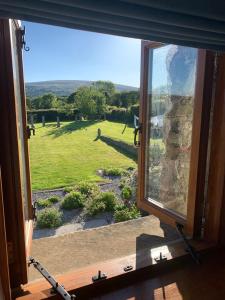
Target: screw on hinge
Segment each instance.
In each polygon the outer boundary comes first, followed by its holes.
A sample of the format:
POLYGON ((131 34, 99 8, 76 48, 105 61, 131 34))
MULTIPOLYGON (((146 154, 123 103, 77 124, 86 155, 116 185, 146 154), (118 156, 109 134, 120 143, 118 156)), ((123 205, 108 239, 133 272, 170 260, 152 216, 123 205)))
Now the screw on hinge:
POLYGON ((92 281, 94 282, 106 279, 107 277, 108 276, 104 273, 103 273, 99 270, 97 275, 96 275, 92 277, 92 281))

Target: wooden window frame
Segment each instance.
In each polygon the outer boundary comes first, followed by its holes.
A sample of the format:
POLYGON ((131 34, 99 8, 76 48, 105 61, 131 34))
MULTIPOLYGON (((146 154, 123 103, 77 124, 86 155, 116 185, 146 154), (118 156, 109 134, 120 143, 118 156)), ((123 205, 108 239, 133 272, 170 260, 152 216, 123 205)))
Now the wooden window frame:
POLYGON ((19 84, 22 106, 23 104, 22 115, 23 130, 26 162, 25 168, 27 175, 26 187, 28 192, 28 219, 25 221, 23 209, 23 202, 21 186, 20 165, 20 161, 18 139, 18 125, 17 120, 18 116, 16 102, 16 95, 14 87, 14 79, 11 40, 11 26, 15 26, 17 31, 16 39, 19 44, 19 23, 15 20, 6 20, 0 20, 1 31, 0 29, 0 44, 1 42, 0 57, 1 72, 0 81, 0 93, 2 101, 0 107, 0 119, 2 123, 0 130, 0 137, 3 142, 0 151, 0 162, 2 170, 2 175, 3 195, 7 242, 8 249, 9 265, 11 288, 19 287, 21 283, 26 283, 28 279, 27 270, 27 257, 29 256, 32 236, 32 220, 33 216, 31 202, 31 185, 30 180, 28 146, 26 127, 26 108, 25 91, 23 81, 22 56, 22 49, 17 53, 18 57, 19 73, 19 84))
POLYGON ((157 205, 145 198, 146 166, 146 156, 148 113, 148 85, 149 55, 149 50, 159 48, 165 44, 147 41, 143 41, 141 51, 142 55, 141 68, 141 74, 140 109, 139 118, 141 126, 141 130, 139 134, 139 138, 140 144, 138 154, 138 196, 137 203, 139 208, 149 212, 160 218, 164 222, 176 227, 176 222, 183 224, 186 233, 190 236, 200 235, 201 231, 201 223, 199 219, 202 215, 202 204, 204 200, 205 175, 207 155, 207 149, 209 126, 210 111, 212 95, 212 85, 208 84, 213 77, 213 64, 214 56, 212 52, 201 49, 198 49, 197 60, 197 69, 194 102, 193 116, 192 139, 192 144, 190 162, 189 180, 187 210, 187 217, 184 217, 175 212, 157 205))
MULTIPOLYGON (((21 263, 20 258, 21 253, 27 251, 20 239, 25 238, 24 231, 24 224, 21 220, 21 213, 19 213, 19 220, 12 222, 12 226, 10 229, 10 220, 18 216, 17 213, 21 211, 20 178, 17 178, 15 170, 19 168, 16 146, 12 141, 12 137, 15 138, 17 134, 15 131, 16 125, 14 116, 16 115, 15 102, 15 94, 13 88, 11 69, 7 68, 4 71, 4 78, 0 77, 3 88, 5 85, 4 96, 10 101, 4 104, 4 123, 5 135, 8 135, 8 145, 13 149, 6 157, 8 171, 4 171, 4 181, 8 174, 11 181, 7 183, 3 182, 4 195, 8 196, 4 200, 5 211, 12 208, 12 211, 8 212, 6 217, 7 221, 6 227, 7 237, 11 238, 13 235, 18 234, 13 241, 14 247, 14 252, 17 256, 17 264, 11 265, 11 287, 15 287, 27 280, 26 266, 21 263), (17 202, 15 206, 15 194, 17 202)), ((198 136, 200 140, 198 149, 198 157, 202 157, 197 162, 198 167, 195 173, 196 178, 195 189, 195 209, 192 218, 194 224, 193 233, 199 233, 201 229, 201 222, 199 222, 202 215, 202 211, 203 195, 202 191, 205 184, 205 174, 206 156, 207 148, 204 142, 208 142, 208 137, 209 113, 211 105, 211 96, 212 89, 211 85, 203 85, 202 80, 202 91, 206 105, 200 107, 201 116, 198 123, 199 129, 198 136)), ((86 268, 74 272, 69 275, 63 275, 59 277, 60 283, 63 283, 70 292, 84 287, 91 286, 98 289, 99 285, 94 285, 90 282, 93 271, 98 269, 99 265, 92 268, 86 268), (86 276, 84 280, 82 276, 86 276)), ((102 264, 103 271, 110 272, 109 281, 122 275, 127 278, 122 268, 124 263, 124 258, 121 260, 117 260, 117 265, 115 268, 113 262, 106 262, 102 264)), ((49 285, 43 280, 39 283, 33 283, 28 286, 31 293, 36 293, 43 296, 43 299, 49 297, 56 298, 58 297, 50 294, 49 285)), ((209 64, 202 67, 203 76, 205 81, 212 79, 213 63, 213 56, 211 52, 206 51, 204 55, 204 59, 208 59, 209 64)), ((219 210, 222 199, 218 197, 218 204, 214 205, 213 199, 208 199, 212 207, 212 212, 217 220, 216 225, 219 231, 219 221, 221 217, 219 210)), ((173 255, 169 257, 168 262, 178 257, 188 256, 181 244, 177 245, 173 249, 173 255)), ((11 63, 11 58, 6 54, 11 52, 9 45, 6 45, 7 52, 2 55, 0 51, 0 61, 7 61, 7 65, 11 63)), ((204 243, 199 246, 195 241, 193 243, 199 251, 213 245, 204 243)), ((143 262, 139 270, 142 270, 157 264, 154 263, 149 266, 149 261, 143 262)), ((219 158, 216 156, 216 163, 212 164, 210 160, 211 168, 215 167, 214 172, 219 168, 219 158)), ((210 229, 215 228, 215 222, 210 215, 208 220, 211 225, 210 229)), ((134 268, 129 274, 137 277, 138 268, 134 268)), ((4 38, 9 37, 9 33, 6 28, 4 31, 4 38)), ((169 214, 165 217, 174 224, 174 221, 169 214)), ((135 259, 128 258, 127 263, 131 262, 135 263, 135 259)), ((101 282, 101 286, 107 285, 108 280, 101 282)), ((224 89, 219 96, 224 100, 224 89)), ((222 113, 217 107, 217 117, 222 113)), ((139 177, 140 182, 144 182, 141 173, 139 177)), ((225 156, 220 149, 220 158, 225 156)), ((160 265, 164 267, 168 266, 167 262, 160 265)), ((220 175, 225 174, 221 167, 220 175)), ((225 80, 225 74, 222 74, 222 79, 225 80)), ((217 123, 216 116, 213 122, 217 123)), ((142 140, 143 131, 140 137, 142 140)), ((142 80, 146 75, 142 75, 142 80)), ((213 182, 212 175, 210 180, 213 182)), ((225 68, 225 59, 223 67, 225 68)), ((138 194, 141 195, 141 189, 138 194)), ((21 72, 20 76, 24 76, 21 72)), ((21 92, 25 90, 21 88, 21 92)), ((159 43, 154 44, 159 46, 159 43)), ((144 91, 141 91, 142 96, 144 91)), ((30 295, 31 299, 33 295, 30 295)))

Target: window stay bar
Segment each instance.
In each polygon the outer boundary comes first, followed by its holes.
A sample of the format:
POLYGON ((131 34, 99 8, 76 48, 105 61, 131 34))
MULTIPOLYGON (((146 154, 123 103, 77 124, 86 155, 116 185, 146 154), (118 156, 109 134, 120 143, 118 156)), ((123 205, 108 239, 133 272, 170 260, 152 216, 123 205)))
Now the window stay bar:
POLYGON ((196 264, 200 264, 199 254, 196 252, 195 248, 191 245, 190 244, 188 240, 183 231, 184 226, 182 224, 178 223, 176 223, 176 227, 178 232, 182 239, 186 247, 186 251, 190 254, 192 258, 196 263, 196 264))
POLYGON ((60 285, 48 272, 41 264, 32 257, 30 257, 28 262, 28 266, 33 265, 50 284, 51 284, 52 288, 52 293, 58 293, 63 299, 68 300, 73 300, 77 297, 75 295, 71 295, 65 290, 64 286, 60 285))

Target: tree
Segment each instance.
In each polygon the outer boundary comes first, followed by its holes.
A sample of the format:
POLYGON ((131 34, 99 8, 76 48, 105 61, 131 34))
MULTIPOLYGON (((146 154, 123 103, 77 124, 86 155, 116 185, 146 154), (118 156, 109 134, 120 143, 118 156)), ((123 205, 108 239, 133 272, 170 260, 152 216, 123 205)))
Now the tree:
POLYGON ((112 100, 112 96, 115 94, 115 85, 110 81, 102 81, 101 80, 94 82, 93 85, 95 88, 104 94, 106 99, 106 103, 110 105, 112 100))
POLYGON ((30 110, 32 107, 31 98, 28 96, 26 96, 26 106, 27 110, 30 110))
POLYGON ((120 93, 115 93, 113 96, 112 101, 112 105, 122 107, 128 108, 129 107, 132 105, 137 104, 139 101, 139 91, 124 91, 120 93))
POLYGON ((49 93, 51 94, 46 94, 40 97, 34 98, 31 103, 32 108, 37 109, 46 109, 57 108, 59 103, 57 97, 53 94, 49 93))
POLYGON ((68 104, 75 104, 76 98, 76 92, 74 92, 68 96, 67 101, 68 104))
POLYGON ((106 107, 106 99, 104 94, 94 86, 86 87, 88 86, 83 86, 78 89, 76 93, 76 106, 80 113, 82 113, 84 117, 87 117, 91 115, 101 115, 105 113, 106 107))

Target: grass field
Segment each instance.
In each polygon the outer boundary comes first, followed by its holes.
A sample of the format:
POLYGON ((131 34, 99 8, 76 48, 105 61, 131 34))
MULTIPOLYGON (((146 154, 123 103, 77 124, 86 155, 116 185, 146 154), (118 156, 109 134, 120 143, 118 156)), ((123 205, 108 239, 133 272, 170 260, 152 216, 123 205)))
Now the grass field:
POLYGON ((35 125, 36 131, 36 135, 31 137, 30 144, 30 158, 31 166, 32 186, 33 190, 50 189, 67 186, 83 180, 96 181, 102 181, 102 178, 96 174, 96 170, 108 167, 120 167, 122 168, 135 167, 136 163, 131 159, 117 151, 100 140, 96 139, 97 133, 97 129, 101 128, 102 134, 118 140, 122 140, 131 144, 133 143, 133 128, 127 127, 123 135, 124 124, 105 121, 82 121, 80 122, 62 122, 60 128, 56 128, 56 123, 48 124, 44 127, 40 124, 35 125))

